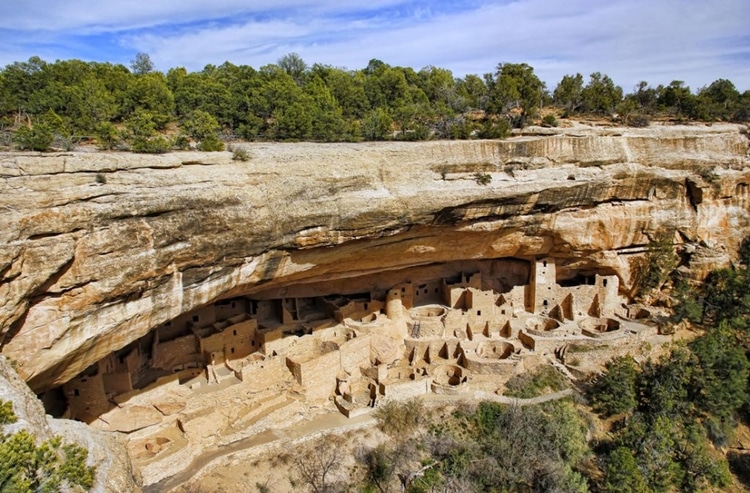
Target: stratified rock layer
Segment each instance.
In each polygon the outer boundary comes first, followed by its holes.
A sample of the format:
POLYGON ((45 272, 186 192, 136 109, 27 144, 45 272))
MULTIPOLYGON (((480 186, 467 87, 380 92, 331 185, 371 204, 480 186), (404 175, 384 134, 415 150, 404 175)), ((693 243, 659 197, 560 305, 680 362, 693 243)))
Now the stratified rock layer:
POLYGON ((681 246, 688 267, 696 277, 730 260, 740 242, 750 231, 750 177, 747 135, 736 125, 637 129, 561 129, 544 136, 522 136, 503 141, 466 141, 364 144, 246 144, 251 160, 233 162, 230 153, 177 153, 160 156, 95 153, 0 156, 0 321, 4 353, 15 360, 21 374, 37 392, 64 383, 91 364, 180 314, 219 298, 241 294, 278 295, 292 289, 297 293, 341 292, 383 272, 455 261, 548 255, 558 258, 561 276, 585 269, 618 274, 625 290, 633 286, 633 260, 654 238, 667 233, 681 246), (483 174, 492 180, 481 185, 483 174))

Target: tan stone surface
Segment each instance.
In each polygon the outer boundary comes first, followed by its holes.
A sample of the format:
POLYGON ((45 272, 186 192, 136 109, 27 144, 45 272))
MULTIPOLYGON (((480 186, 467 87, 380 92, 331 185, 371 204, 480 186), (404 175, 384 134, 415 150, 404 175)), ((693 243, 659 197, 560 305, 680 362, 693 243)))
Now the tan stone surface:
POLYGON ((339 144, 247 144, 250 162, 232 162, 230 153, 177 153, 160 156, 95 153, 88 154, 0 155, 0 325, 4 340, 2 352, 16 360, 20 373, 37 392, 61 384, 106 355, 145 334, 159 324, 220 297, 283 290, 302 282, 311 291, 371 274, 449 261, 535 255, 552 255, 566 264, 613 272, 627 291, 631 283, 631 261, 660 231, 675 231, 675 238, 694 251, 701 273, 729 260, 749 229, 748 138, 737 125, 640 128, 634 129, 559 128, 553 136, 519 136, 505 141, 339 144), (478 170, 493 177, 488 185, 479 185, 474 176, 478 170))
POLYGON ((46 415, 42 404, 19 377, 4 357, 0 355, 0 400, 11 402, 18 421, 13 424, 4 426, 2 432, 10 434, 23 429, 33 434, 39 442, 48 440, 54 436, 61 436, 64 443, 75 443, 88 451, 87 465, 96 467, 96 476, 91 491, 114 492, 136 492, 141 490, 136 481, 125 447, 116 437, 93 429, 83 423, 62 419, 55 419, 46 415))
POLYGON ((158 424, 162 421, 162 414, 152 406, 141 406, 135 405, 116 408, 102 415, 99 421, 94 422, 94 426, 97 426, 106 431, 116 431, 128 433, 158 424))
POLYGON ((173 414, 179 412, 185 408, 186 404, 185 402, 176 402, 173 401, 169 402, 159 402, 154 404, 154 407, 165 416, 168 416, 173 414))

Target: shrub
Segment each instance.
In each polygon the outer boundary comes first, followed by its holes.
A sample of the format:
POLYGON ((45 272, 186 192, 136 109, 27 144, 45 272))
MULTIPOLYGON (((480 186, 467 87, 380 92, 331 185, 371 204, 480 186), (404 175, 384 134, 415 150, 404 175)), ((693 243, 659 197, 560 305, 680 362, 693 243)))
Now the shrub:
POLYGON ((421 400, 415 398, 404 402, 389 401, 375 411, 375 417, 378 422, 378 427, 385 433, 394 437, 405 437, 415 431, 424 422, 424 406, 421 400))
POLYGON ((638 279, 637 286, 640 294, 648 293, 648 291, 660 289, 667 280, 678 264, 679 259, 674 250, 673 244, 668 235, 663 235, 661 238, 651 243, 648 248, 645 259, 641 266, 637 269, 638 279))
POLYGON ((238 147, 234 147, 231 149, 233 154, 232 156, 232 160, 237 161, 242 161, 244 162, 249 161, 250 157, 247 151, 243 148, 238 147))
POLYGON ((556 127, 558 126, 558 122, 554 114, 548 114, 543 117, 542 122, 542 126, 549 127, 556 127))
POLYGON ((482 139, 500 139, 507 138, 511 132, 511 126, 507 119, 502 119, 496 124, 488 119, 483 124, 479 132, 478 137, 482 139))
POLYGON ((131 147, 132 152, 139 153, 159 154, 168 152, 172 146, 169 140, 162 136, 158 136, 154 137, 148 138, 139 137, 132 140, 131 147))
POLYGON ((43 152, 48 150, 54 138, 54 132, 50 127, 42 123, 28 127, 24 126, 20 127, 15 133, 13 140, 20 150, 29 150, 43 152))
MULTIPOLYGON (((57 436, 38 444, 34 436, 25 429, 10 435, 0 432, 0 491, 7 492, 37 491, 42 492, 71 491, 71 486, 79 486, 86 490, 90 489, 94 482, 95 468, 86 466, 88 451, 75 444, 62 444, 61 438, 57 436)), ((10 402, 0 401, 0 426, 15 422, 17 419, 10 402)))
POLYGON ((173 147, 174 147, 180 150, 188 150, 190 146, 190 139, 184 134, 180 133, 174 137, 173 142, 173 147))
POLYGON ((120 136, 115 126, 109 122, 103 122, 96 127, 96 138, 100 148, 104 150, 112 150, 120 143, 120 136))
POLYGON ((563 390, 569 387, 570 383, 561 373, 551 366, 546 365, 539 367, 535 372, 529 372, 517 375, 510 379, 506 385, 506 390, 505 395, 513 397, 524 398, 531 398, 539 396, 549 392, 555 392, 563 390))
POLYGON ((225 146, 223 142, 215 135, 210 135, 201 140, 198 146, 199 150, 206 152, 216 152, 223 151, 225 146))
POLYGON ((592 391, 591 397, 593 408, 602 415, 609 416, 633 411, 637 403, 636 386, 638 370, 635 360, 630 356, 615 358, 606 363, 606 373, 598 379, 592 391))
POLYGON ((650 119, 648 115, 642 114, 635 114, 628 117, 627 122, 628 126, 632 127, 641 128, 648 127, 650 124, 650 119))
POLYGON ((481 185, 487 185, 492 182, 492 178, 490 174, 481 172, 476 172, 474 176, 476 182, 481 185))

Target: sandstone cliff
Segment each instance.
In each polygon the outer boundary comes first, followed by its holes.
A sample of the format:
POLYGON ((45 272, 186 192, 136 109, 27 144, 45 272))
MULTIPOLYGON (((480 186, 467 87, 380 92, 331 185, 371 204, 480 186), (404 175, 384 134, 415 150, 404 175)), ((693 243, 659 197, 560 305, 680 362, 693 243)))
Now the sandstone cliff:
POLYGON ((750 160, 747 134, 736 125, 643 128, 639 129, 556 129, 548 135, 517 136, 506 141, 340 144, 247 144, 249 162, 233 162, 230 153, 177 153, 159 156, 95 153, 0 155, 0 329, 3 353, 15 361, 22 377, 38 392, 62 384, 93 363, 180 314, 219 298, 245 293, 332 292, 353 289, 370 276, 414 267, 469 260, 551 255, 564 260, 558 269, 564 275, 590 269, 617 274, 626 290, 633 284, 632 261, 654 237, 668 232, 680 246, 685 263, 696 276, 730 260, 739 242, 750 232, 750 160), (492 181, 481 185, 479 175, 488 175, 492 181))
POLYGON ((64 443, 75 443, 87 450, 89 454, 87 465, 96 467, 95 481, 91 491, 96 492, 133 492, 141 490, 134 482, 134 477, 124 445, 118 442, 113 435, 96 430, 80 422, 56 419, 46 416, 42 404, 19 377, 4 357, 0 356, 0 400, 11 402, 18 421, 5 427, 5 433, 14 433, 22 429, 26 430, 33 434, 39 442, 50 439, 55 435, 62 436, 64 443))

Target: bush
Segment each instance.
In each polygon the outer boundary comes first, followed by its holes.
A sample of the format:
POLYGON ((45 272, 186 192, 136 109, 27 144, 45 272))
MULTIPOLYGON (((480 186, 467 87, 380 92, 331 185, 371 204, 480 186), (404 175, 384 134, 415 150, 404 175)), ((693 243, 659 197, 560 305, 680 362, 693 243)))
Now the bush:
POLYGON ((160 154, 168 152, 170 151, 172 146, 169 140, 162 136, 155 136, 157 137, 145 138, 140 137, 132 140, 131 145, 131 151, 137 153, 141 153, 160 154))
POLYGON ((120 143, 120 136, 115 126, 109 122, 104 122, 97 126, 96 131, 96 137, 100 148, 104 150, 112 150, 120 143))
POLYGON ((487 185, 492 182, 492 178, 490 174, 481 172, 477 172, 474 176, 476 182, 481 185, 487 185))
POLYGON ((507 119, 502 119, 496 124, 488 119, 483 124, 478 135, 482 139, 500 139, 507 138, 511 132, 511 126, 507 119))
POLYGON ((553 366, 546 365, 539 367, 535 372, 529 372, 517 375, 511 378, 506 385, 506 391, 504 394, 508 396, 522 398, 532 398, 548 393, 560 391, 570 387, 570 382, 557 370, 553 366))
POLYGON ((664 235, 649 245, 644 262, 637 272, 639 277, 637 283, 639 294, 644 294, 650 291, 660 289, 678 265, 679 259, 674 250, 673 244, 668 235, 664 235))
MULTIPOLYGON (((59 436, 38 444, 34 436, 24 429, 11 435, 0 433, 0 492, 23 492, 27 491, 44 492, 70 491, 72 486, 78 485, 87 491, 94 484, 95 468, 86 466, 88 451, 75 444, 63 444, 59 436)), ((0 426, 17 421, 10 402, 0 401, 0 426)))
POLYGON ((190 139, 184 133, 180 133, 174 137, 173 142, 173 147, 180 150, 188 150, 190 147, 190 139))
POLYGON ((628 117, 627 121, 627 125, 631 127, 642 128, 648 127, 650 124, 650 119, 648 115, 642 114, 635 114, 628 117))
POLYGON ((24 126, 20 127, 15 133, 13 140, 20 150, 29 150, 43 152, 48 150, 54 138, 54 132, 50 127, 42 123, 28 127, 24 126))
POLYGON ((554 114, 548 114, 543 117, 542 122, 542 126, 547 127, 556 127, 558 126, 558 122, 554 114))
POLYGON ((207 152, 218 152, 223 151, 225 147, 224 143, 218 137, 214 135, 209 135, 202 140, 199 144, 198 148, 202 151, 207 152))
POLYGON ((592 390, 591 398, 593 409, 605 416, 610 416, 633 411, 637 404, 636 386, 638 370, 635 360, 630 356, 612 358, 606 365, 606 373, 598 379, 592 390))
POLYGON ((249 161, 250 157, 247 151, 244 148, 234 147, 231 149, 233 154, 232 156, 232 160, 237 161, 242 161, 244 162, 249 161))
POLYGON ((375 417, 378 422, 378 427, 385 433, 393 437, 405 437, 415 431, 424 421, 424 406, 421 400, 415 398, 404 402, 389 401, 375 411, 375 417))

